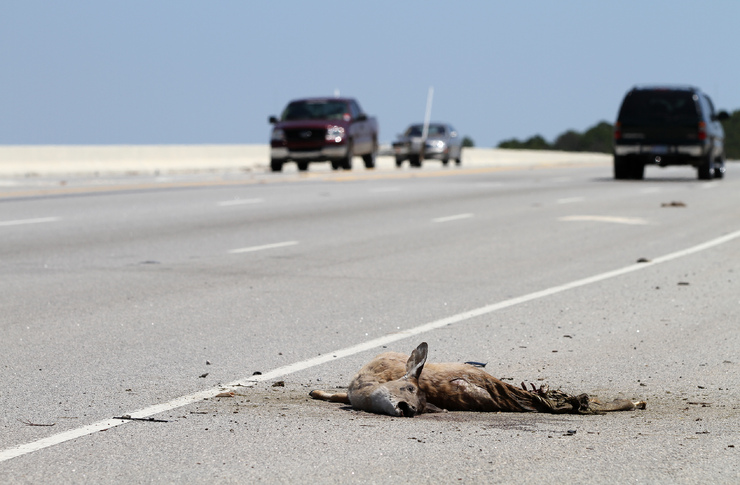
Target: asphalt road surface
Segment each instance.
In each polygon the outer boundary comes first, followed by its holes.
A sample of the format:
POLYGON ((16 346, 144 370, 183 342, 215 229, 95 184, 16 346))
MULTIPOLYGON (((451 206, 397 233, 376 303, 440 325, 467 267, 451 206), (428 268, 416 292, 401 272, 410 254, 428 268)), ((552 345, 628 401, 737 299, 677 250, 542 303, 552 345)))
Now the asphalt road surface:
POLYGON ((731 165, 724 180, 698 181, 690 168, 648 169, 644 181, 613 181, 609 166, 513 169, 438 169, 337 173, 233 175, 202 174, 176 177, 13 181, 0 188, 0 483, 247 483, 251 482, 476 483, 738 483, 740 479, 740 171, 731 165), (522 381, 605 397, 645 398, 648 409, 598 416, 484 413, 431 414, 409 419, 373 415, 307 398, 311 389, 341 390, 363 363, 387 348, 408 353, 421 341, 429 342, 431 361, 481 361, 489 372, 516 385, 522 381))

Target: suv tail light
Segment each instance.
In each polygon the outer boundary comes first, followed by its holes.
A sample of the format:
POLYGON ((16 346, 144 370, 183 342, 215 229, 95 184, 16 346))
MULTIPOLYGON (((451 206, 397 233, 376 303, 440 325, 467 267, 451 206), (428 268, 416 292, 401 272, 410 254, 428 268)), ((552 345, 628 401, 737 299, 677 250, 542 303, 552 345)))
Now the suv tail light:
POLYGON ((706 123, 702 121, 703 122, 699 122, 698 127, 698 139, 701 140, 706 140, 707 136, 706 127, 706 123))
POLYGON ((619 140, 622 138, 621 123, 622 122, 616 122, 614 126, 614 140, 619 140))

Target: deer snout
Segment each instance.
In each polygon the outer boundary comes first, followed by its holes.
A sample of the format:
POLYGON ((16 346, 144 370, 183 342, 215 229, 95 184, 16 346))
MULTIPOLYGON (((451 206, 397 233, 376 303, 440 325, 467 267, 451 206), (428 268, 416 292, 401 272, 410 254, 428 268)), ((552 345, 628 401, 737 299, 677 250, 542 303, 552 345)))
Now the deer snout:
POLYGON ((397 404, 397 406, 401 413, 402 417, 413 417, 418 414, 416 406, 404 401, 402 401, 397 404))

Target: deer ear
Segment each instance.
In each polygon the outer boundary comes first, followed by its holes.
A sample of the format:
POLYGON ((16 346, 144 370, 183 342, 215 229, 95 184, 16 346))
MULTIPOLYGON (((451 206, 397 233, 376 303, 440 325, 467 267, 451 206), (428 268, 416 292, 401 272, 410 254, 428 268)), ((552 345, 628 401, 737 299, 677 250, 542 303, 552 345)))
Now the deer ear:
POLYGON ((428 350, 428 346, 426 342, 422 342, 412 353, 406 364, 406 374, 404 378, 412 377, 418 379, 421 373, 427 358, 428 350))

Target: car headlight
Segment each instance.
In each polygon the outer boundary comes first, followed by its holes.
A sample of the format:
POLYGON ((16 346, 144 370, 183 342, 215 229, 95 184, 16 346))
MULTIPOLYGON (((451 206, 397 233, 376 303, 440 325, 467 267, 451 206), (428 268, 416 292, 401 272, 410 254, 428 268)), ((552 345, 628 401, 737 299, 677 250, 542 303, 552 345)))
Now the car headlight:
POLYGON ((285 130, 277 128, 279 129, 273 129, 271 137, 271 141, 285 141, 285 136, 284 131, 285 130))
POLYGON ((345 135, 345 129, 340 126, 328 126, 325 138, 328 142, 329 141, 341 142, 345 135))
POLYGON ((427 147, 434 148, 444 148, 445 144, 445 142, 441 140, 427 140, 426 145, 427 147))

